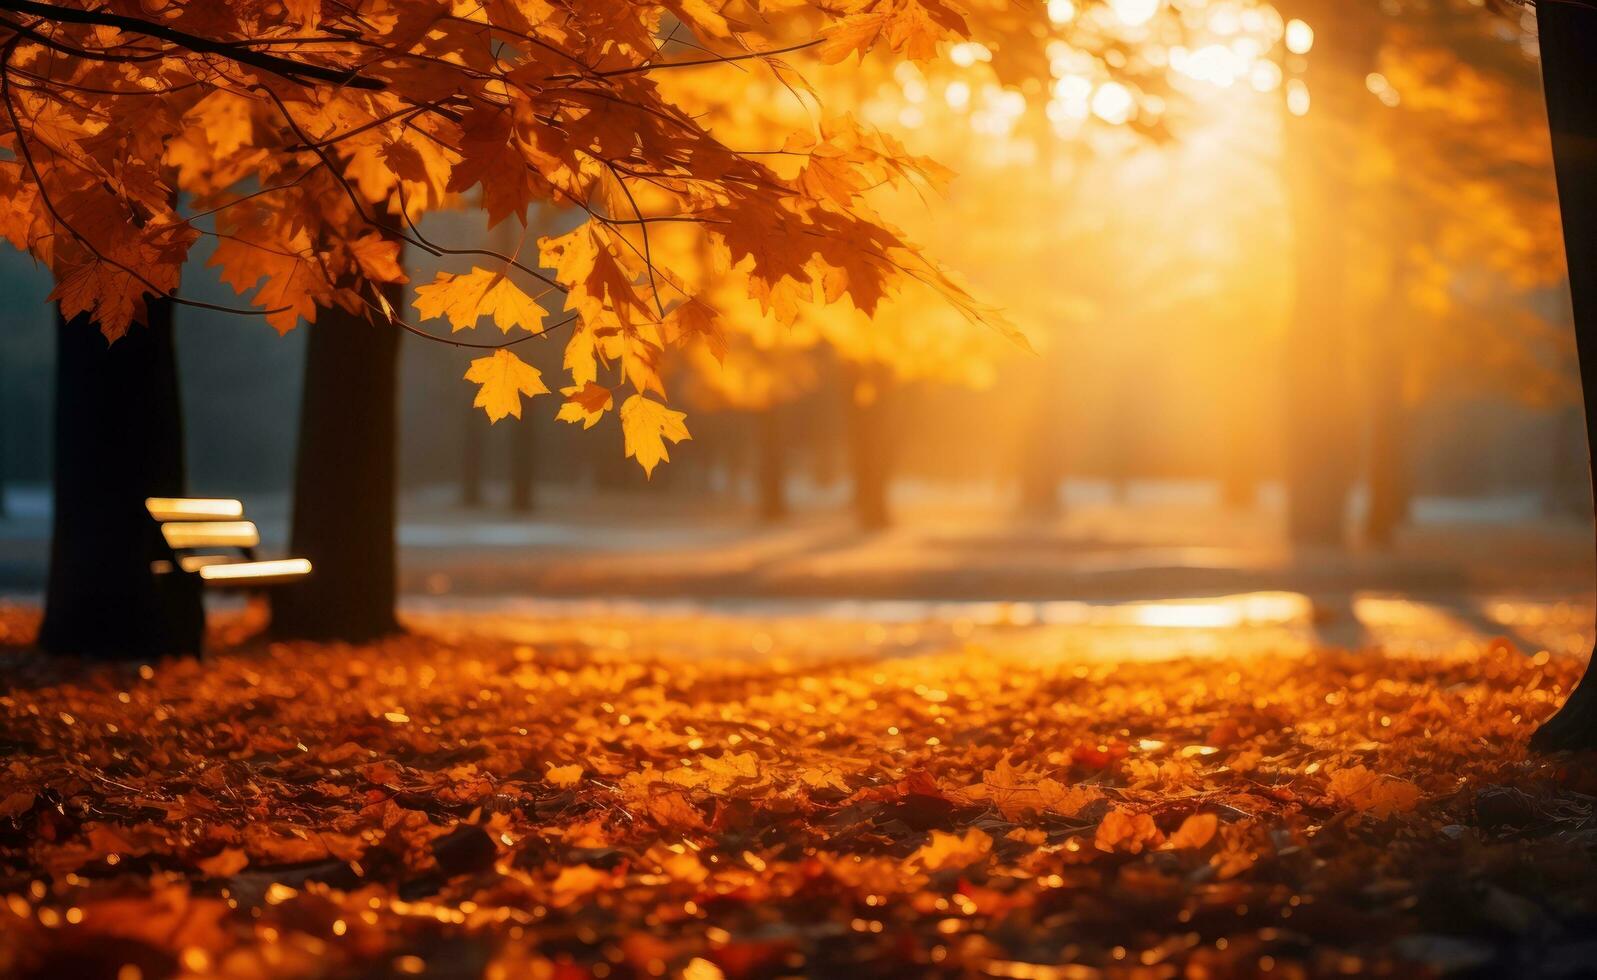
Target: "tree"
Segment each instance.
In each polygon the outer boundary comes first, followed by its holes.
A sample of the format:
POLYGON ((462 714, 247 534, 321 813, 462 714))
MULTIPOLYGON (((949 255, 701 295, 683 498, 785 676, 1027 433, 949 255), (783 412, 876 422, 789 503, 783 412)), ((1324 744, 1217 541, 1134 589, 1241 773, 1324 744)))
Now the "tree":
POLYGON ((1431 0, 1383 5, 1294 0, 1279 5, 1288 22, 1283 47, 1285 150, 1282 161, 1293 201, 1300 304, 1288 322, 1289 522, 1295 540, 1325 545, 1341 543, 1348 491, 1362 475, 1371 497, 1364 530, 1368 542, 1384 544, 1407 511, 1410 488, 1403 434, 1407 416, 1419 401, 1441 387, 1478 386, 1534 403, 1560 387, 1556 331, 1527 311, 1529 290, 1555 285, 1558 267, 1554 209, 1532 42, 1518 10, 1510 17, 1483 13, 1470 0, 1431 0), (1361 421, 1366 434, 1362 466, 1354 449, 1361 421), (1360 393, 1366 402, 1362 420, 1355 409, 1360 393))
MULTIPOLYGON (((272 592, 271 633, 278 638, 364 642, 400 631, 395 611, 397 572, 396 540, 397 392, 401 333, 336 307, 321 309, 308 337, 296 462, 290 542, 292 552, 311 561, 314 574, 272 592)), ((400 285, 385 284, 381 290, 387 302, 398 305, 400 285)))
MULTIPOLYGON (((1597 102, 1590 97, 1597 82, 1597 63, 1590 54, 1597 48, 1597 5, 1586 0, 1539 4, 1538 15, 1546 102, 1564 230, 1585 405, 1589 456, 1597 459, 1597 102)), ((1597 673, 1589 663, 1585 675, 1559 711, 1534 734, 1531 747, 1543 751, 1597 748, 1597 673)))
POLYGON ((146 323, 110 345, 83 313, 70 322, 58 316, 54 443, 52 539, 44 618, 38 640, 40 648, 52 653, 104 658, 150 658, 169 653, 199 653, 202 644, 204 620, 197 581, 187 576, 155 573, 151 561, 174 557, 146 512, 146 497, 182 496, 185 484, 181 415, 170 302, 151 302, 146 323))
MULTIPOLYGON (((855 153, 848 126, 785 148, 796 168, 777 170, 765 147, 726 144, 670 98, 655 77, 686 67, 751 60, 799 82, 777 55, 811 46, 832 61, 876 47, 923 59, 968 28, 944 0, 902 0, 859 6, 750 4, 735 18, 702 4, 547 4, 497 0, 466 11, 428 0, 363 0, 350 4, 174 1, 155 8, 10 0, 0 5, 0 192, 12 206, 0 218, 0 234, 51 269, 62 314, 117 341, 163 302, 261 316, 280 332, 320 321, 311 344, 307 443, 296 479, 301 514, 353 499, 331 479, 346 450, 372 480, 389 472, 388 399, 396 330, 441 339, 410 322, 391 287, 406 280, 397 258, 403 246, 461 263, 416 288, 416 310, 462 331, 490 316, 504 339, 482 343, 467 375, 489 420, 521 416, 523 398, 548 392, 540 372, 515 355, 514 344, 567 330, 560 417, 589 426, 613 408, 619 416, 625 454, 650 473, 689 432, 683 414, 668 407, 660 371, 665 349, 719 336, 719 312, 653 259, 653 241, 665 227, 689 232, 719 267, 744 266, 748 291, 781 321, 792 322, 798 301, 823 293, 869 315, 898 281, 913 277, 981 317, 943 273, 861 203, 859 190, 883 177, 906 180, 916 168, 885 143, 855 153), (580 206, 588 219, 570 231, 505 251, 435 243, 419 229, 420 217, 474 189, 492 227, 536 204, 580 206), (189 299, 179 289, 185 257, 202 234, 219 240, 211 262, 251 306, 222 307, 189 299), (364 443, 339 413, 363 398, 384 431, 364 443)), ((316 547, 318 590, 361 556, 316 547)), ((389 613, 350 614, 353 634, 387 629, 389 613)), ((334 520, 296 516, 296 529, 350 530, 334 520)), ((62 396, 92 404, 96 394, 75 383, 62 396)))

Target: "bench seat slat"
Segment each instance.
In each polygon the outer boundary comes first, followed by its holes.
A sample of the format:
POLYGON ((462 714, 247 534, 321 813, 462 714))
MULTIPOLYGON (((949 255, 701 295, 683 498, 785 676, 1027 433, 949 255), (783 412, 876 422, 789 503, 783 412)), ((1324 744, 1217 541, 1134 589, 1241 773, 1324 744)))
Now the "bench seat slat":
POLYGON ((257 526, 251 521, 216 521, 212 522, 170 522, 162 524, 161 529, 168 546, 176 550, 223 547, 252 548, 257 546, 260 540, 257 526))
POLYGON ((311 571, 311 562, 302 558, 279 559, 208 564, 198 569, 198 574, 207 585, 222 586, 250 587, 268 584, 278 584, 302 578, 311 571))

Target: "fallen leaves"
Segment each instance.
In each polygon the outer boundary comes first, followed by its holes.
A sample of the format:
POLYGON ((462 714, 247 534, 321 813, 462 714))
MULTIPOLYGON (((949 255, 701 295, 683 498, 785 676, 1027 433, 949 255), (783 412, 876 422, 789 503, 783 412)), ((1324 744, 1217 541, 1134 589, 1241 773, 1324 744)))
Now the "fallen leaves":
POLYGON ((1379 774, 1359 764, 1332 772, 1328 782, 1328 789, 1334 796, 1359 810, 1380 818, 1412 810, 1424 794, 1416 785, 1401 778, 1379 774))
POLYGON ((913 854, 911 860, 929 871, 965 868, 986 858, 993 848, 992 838, 982 830, 972 828, 962 835, 946 833, 934 830, 930 834, 930 840, 913 854))
POLYGON ((1528 761, 1519 745, 1581 667, 1561 658, 1539 665, 1506 649, 1420 660, 1380 653, 1108 663, 1022 656, 995 634, 885 660, 811 622, 817 653, 750 660, 750 635, 770 625, 701 617, 654 625, 595 616, 567 624, 542 622, 535 646, 467 634, 404 637, 369 646, 257 646, 157 665, 144 676, 115 667, 14 660, 15 682, 0 698, 0 959, 15 973, 112 976, 131 963, 145 976, 422 974, 456 961, 508 976, 647 975, 1052 975, 1103 974, 1254 975, 1265 956, 1286 976, 1435 973, 1465 960, 1485 974, 1571 957, 1593 915, 1594 779, 1584 766, 1528 761))

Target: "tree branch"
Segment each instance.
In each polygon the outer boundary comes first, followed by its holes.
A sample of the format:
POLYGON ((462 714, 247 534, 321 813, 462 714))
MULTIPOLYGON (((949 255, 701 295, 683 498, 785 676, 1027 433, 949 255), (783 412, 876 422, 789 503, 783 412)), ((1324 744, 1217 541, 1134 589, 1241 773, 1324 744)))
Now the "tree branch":
MULTIPOLYGON (((36 16, 53 23, 68 23, 112 27, 165 41, 196 53, 213 54, 304 84, 306 79, 367 90, 383 90, 387 85, 380 80, 363 76, 354 71, 311 64, 254 50, 239 42, 207 38, 143 19, 101 10, 87 10, 59 6, 34 0, 0 0, 0 9, 36 16)), ((23 28, 31 36, 38 36, 31 29, 23 28)))

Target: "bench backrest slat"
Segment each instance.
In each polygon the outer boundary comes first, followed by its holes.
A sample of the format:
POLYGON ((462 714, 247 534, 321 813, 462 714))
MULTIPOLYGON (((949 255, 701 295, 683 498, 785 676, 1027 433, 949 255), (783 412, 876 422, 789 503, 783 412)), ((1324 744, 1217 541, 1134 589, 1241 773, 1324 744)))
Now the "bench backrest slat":
POLYGON ((151 497, 144 502, 151 517, 158 522, 236 521, 243 518, 243 506, 241 501, 235 499, 215 498, 171 498, 151 497))

